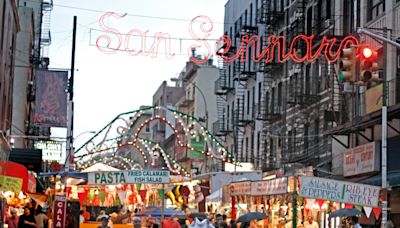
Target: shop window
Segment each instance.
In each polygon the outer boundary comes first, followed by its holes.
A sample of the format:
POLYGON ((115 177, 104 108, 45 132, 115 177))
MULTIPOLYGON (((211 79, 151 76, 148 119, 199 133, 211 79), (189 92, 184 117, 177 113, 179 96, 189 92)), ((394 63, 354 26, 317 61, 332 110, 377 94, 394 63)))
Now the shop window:
POLYGON ((381 15, 384 11, 385 13, 385 0, 369 0, 368 3, 368 21, 372 20, 377 17, 381 15))

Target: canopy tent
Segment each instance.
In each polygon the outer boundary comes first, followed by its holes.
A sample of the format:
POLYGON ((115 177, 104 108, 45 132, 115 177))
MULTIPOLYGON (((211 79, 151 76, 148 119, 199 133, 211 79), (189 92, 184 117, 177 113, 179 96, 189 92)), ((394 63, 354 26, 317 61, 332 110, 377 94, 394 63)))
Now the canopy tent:
POLYGON ((120 171, 119 169, 112 167, 102 163, 98 163, 94 164, 94 165, 87 168, 81 171, 84 173, 92 172, 107 171, 120 171))
POLYGON ((206 197, 206 202, 222 202, 222 199, 223 189, 221 188, 219 189, 206 197))

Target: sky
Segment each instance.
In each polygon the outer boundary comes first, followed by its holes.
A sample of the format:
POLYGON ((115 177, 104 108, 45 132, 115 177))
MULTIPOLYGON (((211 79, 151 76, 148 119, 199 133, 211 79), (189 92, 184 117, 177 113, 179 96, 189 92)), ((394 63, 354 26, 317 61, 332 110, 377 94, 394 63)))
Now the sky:
MULTIPOLYGON (((209 37, 211 49, 215 43, 212 39, 218 39, 223 33, 224 6, 227 0, 150 0, 143 1, 132 0, 54 0, 54 7, 51 13, 51 27, 52 43, 49 49, 50 68, 65 69, 70 69, 71 63, 71 51, 73 16, 77 16, 77 36, 74 87, 74 100, 75 104, 74 117, 74 137, 80 136, 75 139, 74 147, 78 148, 93 135, 85 131, 98 131, 120 113, 137 109, 142 105, 152 104, 152 96, 164 79, 171 85, 170 78, 175 77, 184 67, 189 57, 188 53, 191 45, 202 44, 194 40, 190 40, 192 36, 189 30, 192 19, 200 15, 208 16, 214 23, 209 37), (119 40, 114 34, 102 32, 99 21, 104 12, 114 12, 121 17, 104 17, 104 25, 125 34, 134 29, 138 29, 143 32, 148 30, 146 43, 149 48, 152 43, 154 35, 159 32, 168 33, 171 38, 171 52, 176 54, 169 60, 162 54, 154 58, 142 55, 134 56, 130 55, 125 51, 119 50, 112 54, 105 54, 96 47, 96 40, 102 35, 107 35, 112 38, 110 47, 115 47, 119 40)), ((130 49, 138 50, 140 43, 140 37, 135 36, 127 43, 123 35, 120 50, 128 43, 130 49)), ((66 129, 52 129, 52 136, 66 136, 66 129)), ((200 37, 204 35, 199 28, 199 23, 192 23, 193 32, 200 37)), ((99 41, 100 46, 106 47, 105 39, 99 41)), ((159 50, 165 53, 162 41, 159 50)), ((210 24, 206 24, 206 29, 211 29, 210 24)))

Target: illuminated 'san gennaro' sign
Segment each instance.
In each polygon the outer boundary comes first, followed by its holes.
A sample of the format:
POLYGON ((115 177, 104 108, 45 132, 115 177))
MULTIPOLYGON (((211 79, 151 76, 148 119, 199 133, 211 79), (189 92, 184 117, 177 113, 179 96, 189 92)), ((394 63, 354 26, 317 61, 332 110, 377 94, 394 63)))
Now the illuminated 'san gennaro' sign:
MULTIPOLYGON (((276 62, 281 63, 290 60, 297 62, 313 62, 322 55, 330 62, 335 62, 339 59, 342 49, 353 45, 355 46, 359 44, 359 40, 354 36, 347 36, 341 39, 316 36, 298 35, 292 38, 289 46, 286 48, 287 38, 283 36, 276 36, 262 37, 267 40, 267 45, 261 48, 261 37, 257 35, 242 34, 238 47, 233 47, 233 43, 230 37, 226 35, 222 36, 214 45, 214 50, 213 52, 209 42, 209 38, 213 29, 213 23, 209 17, 201 15, 194 18, 189 25, 189 33, 195 43, 188 48, 188 55, 191 61, 201 64, 209 60, 212 54, 220 57, 225 62, 232 62, 237 59, 241 62, 249 61, 271 63, 276 58, 276 62), (200 48, 206 52, 204 58, 200 59, 192 56, 192 48, 200 48), (298 54, 298 48, 300 43, 304 53, 298 54), (318 40, 319 46, 314 48, 318 40), (254 51, 249 52, 250 48, 254 51)), ((121 18, 121 16, 113 12, 109 12, 102 15, 99 21, 100 27, 107 33, 118 39, 114 40, 106 34, 101 35, 96 38, 96 45, 99 50, 107 54, 112 54, 119 50, 125 51, 130 55, 136 56, 141 55, 156 58, 159 52, 159 46, 163 43, 165 57, 170 60, 175 54, 171 49, 171 39, 169 33, 157 32, 152 36, 153 42, 150 46, 145 44, 148 38, 148 31, 142 31, 136 28, 129 31, 123 40, 123 34, 116 29, 108 26, 104 23, 107 17, 121 18), (133 36, 140 37, 140 48, 130 48, 133 36)))

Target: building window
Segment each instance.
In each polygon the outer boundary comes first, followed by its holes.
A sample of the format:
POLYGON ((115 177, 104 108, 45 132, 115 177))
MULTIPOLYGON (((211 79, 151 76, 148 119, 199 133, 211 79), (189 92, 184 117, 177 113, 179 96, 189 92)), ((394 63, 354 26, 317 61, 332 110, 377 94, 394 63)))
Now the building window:
POLYGON ((247 94, 247 115, 251 114, 250 113, 250 92, 248 89, 247 94))
POLYGON ((229 130, 230 124, 230 107, 231 106, 227 105, 227 130, 229 130))
POLYGON ((249 151, 251 154, 251 161, 254 165, 255 158, 254 160, 254 153, 255 155, 254 148, 254 134, 252 131, 251 138, 250 147, 249 151))
POLYGON ((250 20, 250 26, 254 25, 253 24, 253 6, 251 2, 250 7, 250 17, 249 22, 250 20))
POLYGON ((249 149, 248 151, 249 143, 249 139, 250 138, 246 137, 245 146, 245 150, 244 150, 246 154, 246 156, 245 154, 246 160, 244 161, 249 162, 249 149))
POLYGON ((260 150, 260 146, 262 142, 259 140, 261 140, 260 136, 260 132, 257 132, 257 137, 256 146, 256 150, 258 154, 258 158, 257 156, 256 161, 258 161, 262 159, 261 151, 260 150))
POLYGON ((369 0, 368 3, 368 20, 371 20, 377 17, 383 13, 384 11, 385 13, 385 0, 369 0))

